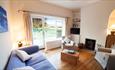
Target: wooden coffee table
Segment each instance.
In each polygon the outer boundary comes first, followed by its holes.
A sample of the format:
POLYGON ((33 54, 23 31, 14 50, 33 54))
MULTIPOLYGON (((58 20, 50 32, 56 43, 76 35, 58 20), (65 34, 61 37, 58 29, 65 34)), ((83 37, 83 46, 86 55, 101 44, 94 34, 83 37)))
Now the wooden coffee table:
POLYGON ((64 49, 61 53, 61 60, 72 64, 77 64, 77 63, 79 59, 79 52, 76 52, 73 54, 67 52, 66 53, 64 49))

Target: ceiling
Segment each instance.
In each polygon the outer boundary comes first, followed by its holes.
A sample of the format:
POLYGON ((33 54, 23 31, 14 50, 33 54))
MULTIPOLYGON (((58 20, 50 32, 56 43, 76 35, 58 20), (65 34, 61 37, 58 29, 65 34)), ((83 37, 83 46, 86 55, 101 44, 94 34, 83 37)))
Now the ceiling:
POLYGON ((63 7, 70 9, 78 9, 89 4, 91 4, 102 0, 41 0, 39 1, 45 2, 51 4, 52 4, 63 7))

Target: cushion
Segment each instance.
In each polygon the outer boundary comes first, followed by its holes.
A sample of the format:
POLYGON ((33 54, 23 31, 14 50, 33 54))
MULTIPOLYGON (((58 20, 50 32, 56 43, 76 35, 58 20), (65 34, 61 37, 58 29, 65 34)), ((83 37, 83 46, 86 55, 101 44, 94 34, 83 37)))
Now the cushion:
POLYGON ((23 62, 16 54, 14 49, 11 53, 10 58, 9 56, 7 68, 6 70, 14 70, 12 69, 17 68, 21 67, 26 66, 25 62, 23 62))
POLYGON ((32 57, 25 52, 26 51, 19 50, 15 50, 17 56, 23 61, 24 61, 28 60, 32 57))
POLYGON ((13 69, 14 70, 36 70, 30 66, 24 66, 26 67, 22 67, 13 69))
POLYGON ((32 65, 32 67, 36 70, 56 70, 56 68, 47 60, 43 60, 45 61, 42 61, 36 64, 32 65))
POLYGON ((29 55, 35 53, 39 51, 39 47, 36 45, 32 46, 26 47, 19 49, 22 50, 29 54, 29 55))
POLYGON ((115 54, 115 49, 112 49, 112 53, 110 54, 115 54))
POLYGON ((42 52, 38 51, 40 52, 35 53, 31 55, 32 57, 30 60, 26 61, 26 65, 31 66, 38 63, 43 61, 47 59, 43 56, 42 52))
POLYGON ((96 52, 95 59, 100 63, 104 70, 106 67, 109 56, 109 54, 104 52, 96 52))
POLYGON ((111 53, 111 49, 109 48, 98 48, 98 51, 103 52, 111 53))
POLYGON ((115 44, 110 47, 113 49, 115 49, 115 44))

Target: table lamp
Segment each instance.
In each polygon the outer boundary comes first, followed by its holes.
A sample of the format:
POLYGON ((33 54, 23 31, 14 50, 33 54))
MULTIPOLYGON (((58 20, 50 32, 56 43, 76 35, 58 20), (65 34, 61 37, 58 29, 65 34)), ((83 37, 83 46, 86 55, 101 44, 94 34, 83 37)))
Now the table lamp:
POLYGON ((22 45, 23 45, 21 41, 18 42, 18 47, 22 47, 22 45))
POLYGON ((22 47, 23 45, 23 35, 20 31, 17 36, 17 43, 18 47, 22 47))

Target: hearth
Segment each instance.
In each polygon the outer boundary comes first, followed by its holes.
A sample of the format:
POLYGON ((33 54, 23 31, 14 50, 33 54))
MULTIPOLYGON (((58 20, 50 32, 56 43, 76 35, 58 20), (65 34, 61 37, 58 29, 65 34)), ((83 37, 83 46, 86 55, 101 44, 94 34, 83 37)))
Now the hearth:
POLYGON ((95 46, 96 40, 87 38, 85 40, 85 48, 90 50, 94 50, 95 48, 95 46))

